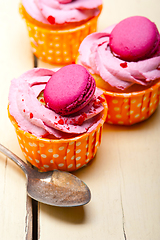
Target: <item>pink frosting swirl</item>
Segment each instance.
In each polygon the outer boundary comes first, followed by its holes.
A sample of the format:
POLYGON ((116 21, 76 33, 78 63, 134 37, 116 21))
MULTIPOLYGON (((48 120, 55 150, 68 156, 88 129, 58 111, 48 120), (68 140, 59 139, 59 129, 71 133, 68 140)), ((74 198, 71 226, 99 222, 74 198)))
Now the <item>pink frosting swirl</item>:
POLYGON ((160 42, 157 52, 150 58, 143 60, 135 62, 130 62, 124 61, 115 56, 111 51, 109 45, 109 40, 110 34, 113 29, 115 25, 114 25, 101 32, 91 34, 84 39, 80 46, 79 51, 78 63, 84 66, 93 74, 97 74, 111 86, 121 90, 125 90, 126 89, 134 84, 139 84, 144 86, 148 86, 152 84, 156 80, 160 78, 160 42))
POLYGON ((95 93, 90 103, 78 112, 74 114, 63 117, 52 110, 48 108, 40 102, 37 98, 44 89, 46 84, 55 71, 41 68, 37 68, 28 71, 22 75, 18 78, 12 80, 9 93, 9 110, 10 114, 14 117, 19 127, 23 130, 31 133, 38 137, 42 137, 50 134, 58 138, 74 137, 75 136, 82 133, 89 132, 96 128, 100 121, 102 116, 104 107, 103 107, 101 99, 102 91, 98 89, 96 89, 95 93))
POLYGON ((100 13, 99 6, 102 5, 102 0, 72 0, 22 0, 22 3, 25 9, 30 16, 40 22, 47 24, 60 24, 76 22, 82 21, 98 15, 100 13))

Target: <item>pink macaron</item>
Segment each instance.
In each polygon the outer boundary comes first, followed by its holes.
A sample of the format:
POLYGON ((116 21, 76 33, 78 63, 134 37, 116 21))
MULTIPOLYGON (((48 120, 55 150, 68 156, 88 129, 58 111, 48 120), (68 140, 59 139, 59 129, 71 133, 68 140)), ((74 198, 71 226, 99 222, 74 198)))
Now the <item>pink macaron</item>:
POLYGON ((156 25, 147 18, 142 16, 134 16, 125 19, 118 23, 114 28, 111 33, 109 42, 110 48, 114 55, 115 55, 121 59, 127 61, 136 61, 145 59, 150 57, 155 53, 158 48, 160 41, 159 33, 157 28, 156 25))
POLYGON ((44 99, 47 106, 49 108, 53 110, 57 113, 63 116, 72 114, 80 110, 88 104, 92 98, 94 94, 96 86, 94 78, 91 75, 83 66, 76 64, 72 64, 61 68, 51 77, 46 85, 44 92, 44 99))

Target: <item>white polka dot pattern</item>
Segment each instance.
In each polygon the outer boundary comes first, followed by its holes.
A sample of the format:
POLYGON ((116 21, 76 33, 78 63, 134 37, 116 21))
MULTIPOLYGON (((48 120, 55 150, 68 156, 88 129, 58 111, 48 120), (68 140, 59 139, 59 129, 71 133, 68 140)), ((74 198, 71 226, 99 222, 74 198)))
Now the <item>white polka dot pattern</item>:
POLYGON ((67 30, 49 30, 39 27, 37 27, 31 23, 27 20, 26 21, 29 36, 32 49, 32 50, 37 57, 43 61, 48 62, 54 64, 69 64, 75 62, 75 60, 77 56, 79 46, 82 41, 85 37, 91 33, 95 32, 97 29, 97 23, 98 17, 94 17, 86 23, 78 27, 67 30))
POLYGON ((68 143, 65 141, 59 141, 52 143, 52 141, 45 141, 43 143, 36 138, 35 137, 34 142, 28 141, 26 140, 28 133, 25 133, 17 128, 17 134, 19 143, 22 150, 27 160, 37 167, 44 171, 52 170, 55 169, 59 169, 69 171, 73 171, 83 166, 89 162, 93 158, 96 153, 101 141, 102 125, 98 130, 94 131, 94 134, 89 134, 86 139, 86 135, 80 137, 81 141, 77 140, 68 143), (25 140, 25 144, 24 144, 22 140, 25 140))
POLYGON ((142 121, 150 117, 150 116, 157 108, 159 103, 160 97, 160 82, 150 88, 141 92, 125 93, 113 93, 105 91, 104 92, 108 105, 108 115, 106 119, 106 122, 112 124, 127 125, 131 125, 142 121))
MULTIPOLYGON (((54 169, 58 169, 68 171, 74 171, 84 166, 94 157, 101 142, 102 131, 103 125, 105 121, 107 113, 107 109, 106 107, 101 123, 90 133, 83 134, 77 137, 70 139, 63 139, 59 140, 42 138, 38 138, 31 134, 23 131, 19 128, 13 117, 10 114, 9 117, 15 128, 17 135, 18 140, 22 151, 25 157, 30 163, 38 168, 43 171, 49 171, 54 169)), ((105 105, 107 103, 102 103, 105 105)))

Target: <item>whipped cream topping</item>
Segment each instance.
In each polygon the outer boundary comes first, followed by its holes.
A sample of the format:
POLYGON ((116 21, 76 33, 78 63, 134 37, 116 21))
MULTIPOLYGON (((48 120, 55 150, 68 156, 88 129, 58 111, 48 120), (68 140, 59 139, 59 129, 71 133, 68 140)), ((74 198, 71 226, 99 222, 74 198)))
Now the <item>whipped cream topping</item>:
POLYGON ((9 93, 9 110, 10 114, 14 117, 19 127, 23 130, 33 134, 38 137, 44 137, 50 134, 58 138, 64 138, 73 137, 79 134, 87 132, 91 132, 95 128, 96 128, 100 121, 102 116, 104 107, 103 108, 102 102, 103 100, 101 99, 102 91, 96 88, 95 94, 90 102, 82 109, 78 112, 74 114, 63 117, 52 110, 48 108, 38 100, 38 97, 45 87, 48 81, 55 71, 42 68, 35 68, 25 73, 18 78, 12 80, 9 93))
POLYGON ((79 51, 78 63, 81 64, 87 68, 91 74, 96 74, 98 75, 111 86, 121 90, 125 90, 134 84, 139 84, 145 86, 149 86, 154 83, 154 81, 160 78, 160 42, 157 52, 150 58, 143 60, 135 62, 130 62, 124 61, 115 56, 110 50, 109 41, 110 34, 113 29, 115 25, 113 25, 103 30, 104 31, 91 34, 84 39, 80 46, 79 51))
POLYGON ((49 0, 22 0, 22 3, 25 9, 30 16, 40 22, 47 24, 60 24, 76 22, 82 21, 93 17, 99 15, 100 11, 98 7, 102 5, 102 0, 49 0))

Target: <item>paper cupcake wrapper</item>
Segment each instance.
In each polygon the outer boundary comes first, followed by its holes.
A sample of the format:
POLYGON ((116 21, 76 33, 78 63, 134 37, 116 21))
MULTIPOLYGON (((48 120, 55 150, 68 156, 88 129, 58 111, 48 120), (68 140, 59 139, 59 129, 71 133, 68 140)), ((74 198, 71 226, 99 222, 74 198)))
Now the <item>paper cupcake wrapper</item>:
POLYGON ((132 125, 139 122, 143 121, 147 119, 154 113, 157 108, 159 104, 160 98, 160 82, 158 82, 158 83, 151 87, 146 90, 140 91, 141 92, 123 93, 115 93, 107 91, 104 91, 104 95, 106 99, 108 106, 108 114, 106 120, 106 122, 111 124, 128 125, 132 125))
MULTIPOLYGON (((33 52, 35 56, 45 62, 47 62, 53 64, 67 64, 74 63, 78 52, 78 49, 81 43, 86 36, 92 33, 97 31, 97 27, 98 15, 90 20, 83 24, 77 27, 67 30, 53 30, 47 29, 37 26, 26 19, 25 19, 27 27, 30 40, 31 47, 33 52)), ((20 11, 22 15, 21 7, 20 11)))
POLYGON ((14 118, 8 113, 11 121, 15 128, 19 144, 24 155, 27 161, 28 161, 33 165, 39 169, 43 171, 48 171, 56 169, 67 171, 74 171, 86 165, 95 155, 99 146, 100 146, 103 126, 106 118, 108 108, 106 103, 104 103, 105 109, 100 123, 93 132, 83 134, 77 137, 68 139, 62 139, 60 140, 56 139, 38 138, 31 134, 20 129, 17 124, 14 118))

